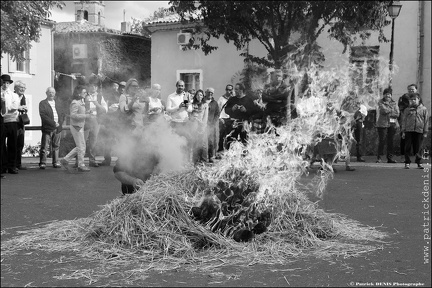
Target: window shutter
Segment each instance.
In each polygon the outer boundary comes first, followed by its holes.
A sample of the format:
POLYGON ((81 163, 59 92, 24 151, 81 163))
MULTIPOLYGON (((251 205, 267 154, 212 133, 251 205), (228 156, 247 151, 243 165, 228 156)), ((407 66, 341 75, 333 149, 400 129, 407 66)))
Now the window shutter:
POLYGON ((29 65, 29 74, 35 75, 37 72, 37 51, 35 43, 34 42, 31 48, 30 47, 29 56, 30 60, 28 61, 29 65))
POLYGON ((11 59, 10 55, 8 53, 8 72, 16 72, 16 69, 17 63, 11 59))

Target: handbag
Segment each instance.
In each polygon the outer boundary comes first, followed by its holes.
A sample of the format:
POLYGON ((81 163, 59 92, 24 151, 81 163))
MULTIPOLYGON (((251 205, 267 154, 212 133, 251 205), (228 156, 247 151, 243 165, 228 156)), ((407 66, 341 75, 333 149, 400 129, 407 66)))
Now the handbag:
POLYGON ((19 124, 22 126, 30 124, 30 120, 27 114, 26 113, 22 113, 24 114, 21 114, 17 117, 19 117, 18 121, 19 119, 19 124))

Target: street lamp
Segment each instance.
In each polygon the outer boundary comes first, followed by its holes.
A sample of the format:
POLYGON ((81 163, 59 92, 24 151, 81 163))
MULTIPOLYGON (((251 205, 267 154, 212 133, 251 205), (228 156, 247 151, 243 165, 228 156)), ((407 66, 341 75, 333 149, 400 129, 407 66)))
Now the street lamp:
POLYGON ((392 19, 392 23, 391 42, 390 56, 389 63, 389 72, 390 76, 389 81, 389 87, 393 86, 392 85, 392 81, 393 63, 393 59, 394 39, 394 24, 395 20, 399 15, 402 5, 398 2, 400 1, 392 1, 388 7, 388 11, 389 15, 392 19))

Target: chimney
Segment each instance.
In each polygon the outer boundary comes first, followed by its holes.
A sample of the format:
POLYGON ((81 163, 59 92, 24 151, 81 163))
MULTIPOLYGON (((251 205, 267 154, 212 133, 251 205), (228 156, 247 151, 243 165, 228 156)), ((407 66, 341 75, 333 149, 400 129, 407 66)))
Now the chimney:
POLYGON ((123 13, 123 22, 121 22, 121 33, 130 33, 131 29, 131 24, 130 22, 126 22, 125 19, 125 14, 126 12, 124 8, 123 13))

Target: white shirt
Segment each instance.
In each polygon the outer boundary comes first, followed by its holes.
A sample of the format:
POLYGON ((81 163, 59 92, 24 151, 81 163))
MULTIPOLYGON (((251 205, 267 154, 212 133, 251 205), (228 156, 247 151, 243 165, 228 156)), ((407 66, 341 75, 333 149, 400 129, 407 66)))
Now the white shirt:
POLYGON ((52 101, 48 100, 48 102, 50 105, 53 111, 54 119, 55 122, 58 123, 58 114, 55 107, 55 102, 53 99, 52 101))
POLYGON ((20 102, 19 95, 15 93, 10 90, 9 89, 5 90, 2 89, 1 93, 2 95, 2 99, 4 96, 5 102, 6 112, 1 114, 5 123, 16 122, 18 121, 18 110, 20 102))
POLYGON ((228 114, 225 113, 225 109, 224 104, 229 100, 223 96, 221 96, 217 101, 219 109, 221 109, 219 119, 224 118, 222 119, 230 118, 228 114))
POLYGON ((167 112, 169 112, 171 117, 172 117, 171 121, 176 122, 186 122, 188 119, 188 113, 192 112, 192 106, 185 92, 178 94, 175 92, 168 96, 166 108, 167 112), (184 100, 188 100, 189 102, 187 106, 187 108, 183 107, 179 109, 177 109, 184 100))
MULTIPOLYGON (((150 111, 155 108, 159 108, 163 109, 163 105, 162 104, 161 99, 157 98, 149 97, 149 114, 152 114, 157 113, 159 112, 150 111)), ((160 110, 159 113, 161 112, 160 110)))

